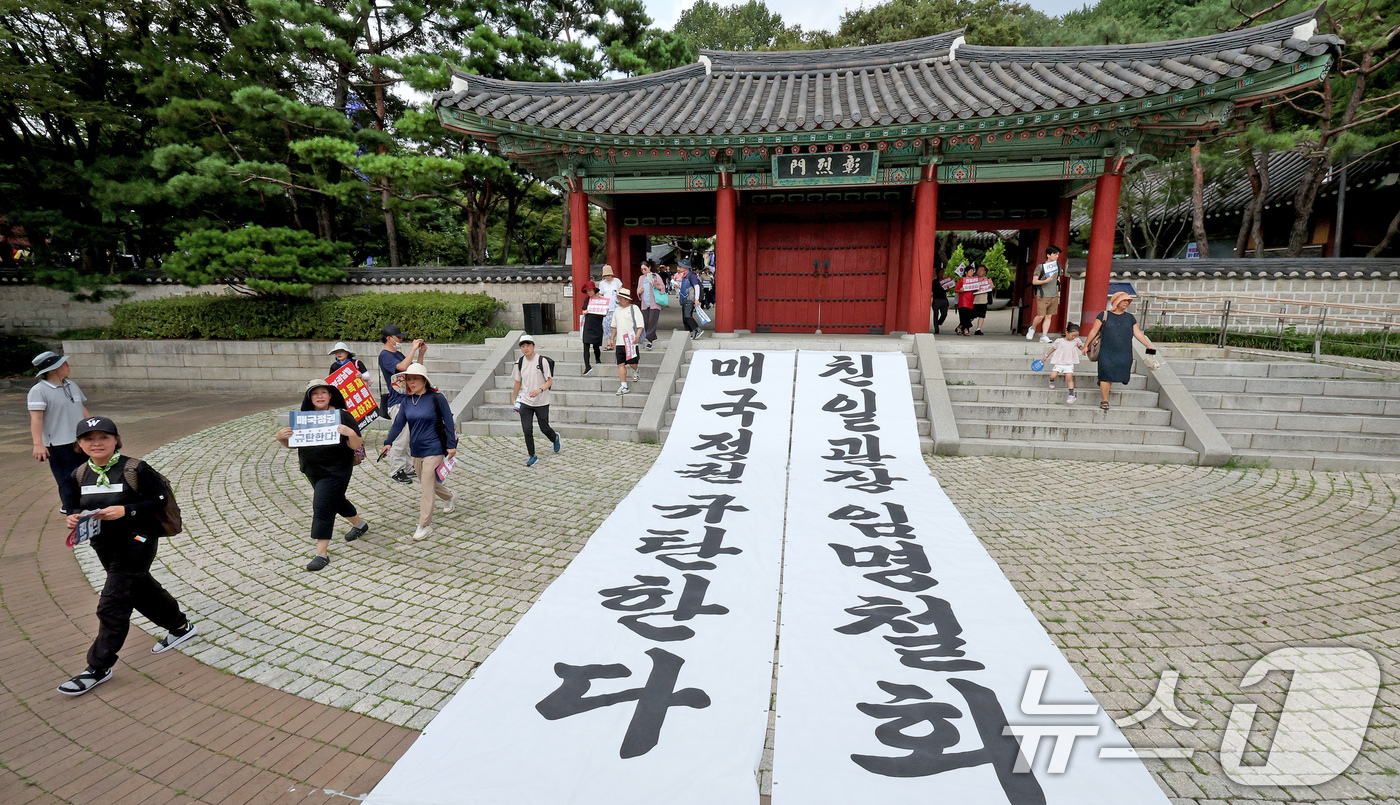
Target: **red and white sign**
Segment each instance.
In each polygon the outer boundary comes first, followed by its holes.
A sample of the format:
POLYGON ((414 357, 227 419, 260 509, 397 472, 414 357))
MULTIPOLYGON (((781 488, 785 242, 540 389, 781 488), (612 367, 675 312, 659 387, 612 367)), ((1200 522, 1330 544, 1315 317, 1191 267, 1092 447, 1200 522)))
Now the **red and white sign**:
POLYGON ((326 378, 326 382, 340 391, 345 402, 346 408, 356 419, 357 423, 361 428, 379 418, 376 402, 370 389, 360 373, 352 363, 347 363, 326 378))

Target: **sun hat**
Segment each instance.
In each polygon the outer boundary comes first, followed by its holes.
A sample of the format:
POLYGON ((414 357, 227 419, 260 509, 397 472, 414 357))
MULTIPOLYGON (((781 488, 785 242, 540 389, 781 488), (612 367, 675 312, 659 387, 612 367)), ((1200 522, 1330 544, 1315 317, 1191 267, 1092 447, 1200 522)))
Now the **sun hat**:
POLYGON ((110 418, 104 417, 91 417, 80 420, 76 429, 76 437, 79 438, 88 433, 96 431, 108 433, 115 436, 119 435, 116 424, 110 418))
POLYGON ((346 343, 342 341, 338 341, 328 352, 327 355, 332 355, 338 351, 344 351, 354 356, 354 353, 346 343))
POLYGON ((619 290, 617 295, 619 299, 625 299, 632 302, 633 297, 629 289, 624 288, 619 290))
POLYGON ((610 276, 614 276, 614 271, 610 264, 604 264, 602 268, 602 276, 606 277, 610 276))
POLYGON ((1109 310, 1115 310, 1118 308, 1120 301, 1126 300, 1131 303, 1133 296, 1123 291, 1116 292, 1118 293, 1113 294, 1109 301, 1109 310))
POLYGON ((402 379, 406 386, 406 377, 410 375, 415 375, 423 377, 426 383, 429 388, 433 388, 427 368, 421 363, 411 363, 406 370, 395 375, 393 380, 397 383, 402 379))
POLYGON ((59 367, 68 361, 68 357, 51 351, 46 351, 37 356, 32 360, 32 364, 35 368, 36 375, 42 375, 59 367))
POLYGON ((597 290, 597 285, 591 281, 588 281, 583 284, 580 289, 582 293, 586 294, 597 290))
POLYGON ((319 387, 324 387, 335 391, 335 387, 322 378, 316 378, 309 381, 308 382, 304 390, 306 392, 310 392, 319 387))

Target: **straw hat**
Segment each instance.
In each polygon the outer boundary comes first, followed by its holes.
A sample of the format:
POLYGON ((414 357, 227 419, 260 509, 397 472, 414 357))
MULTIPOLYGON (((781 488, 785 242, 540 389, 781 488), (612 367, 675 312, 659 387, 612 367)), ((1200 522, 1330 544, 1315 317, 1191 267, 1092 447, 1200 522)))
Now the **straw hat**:
POLYGON ((605 264, 602 268, 602 276, 607 277, 614 276, 614 271, 611 265, 605 264))
POLYGON ((404 383, 406 388, 406 377, 410 375, 415 375, 423 377, 427 386, 431 389, 433 386, 428 371, 424 365, 420 363, 411 363, 406 370, 395 375, 394 380, 396 385, 400 382, 404 383))
POLYGON ((1120 291, 1112 295, 1109 301, 1109 309, 1112 310, 1117 311, 1121 302, 1126 301, 1130 303, 1133 299, 1132 295, 1122 291, 1120 291))

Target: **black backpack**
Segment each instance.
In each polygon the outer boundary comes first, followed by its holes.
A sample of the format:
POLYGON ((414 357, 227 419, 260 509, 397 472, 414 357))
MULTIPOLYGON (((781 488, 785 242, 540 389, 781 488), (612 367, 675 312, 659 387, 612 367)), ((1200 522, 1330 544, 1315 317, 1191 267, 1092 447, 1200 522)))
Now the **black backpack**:
MULTIPOLYGON (((549 376, 552 377, 555 365, 555 361, 551 358, 541 355, 537 355, 537 369, 542 375, 544 372, 544 362, 548 361, 550 368, 549 376)), ((517 359, 516 370, 518 374, 523 371, 523 364, 524 356, 517 359)))
MULTIPOLYGON (((173 493, 173 488, 167 478, 151 467, 150 471, 158 481, 166 502, 163 508, 156 510, 154 516, 160 526, 164 536, 173 536, 181 533, 183 528, 181 511, 173 493)), ((132 491, 138 489, 137 472, 143 463, 141 459, 129 458, 123 469, 123 480, 132 491)), ((74 480, 81 486, 87 467, 86 462, 74 470, 74 480)))

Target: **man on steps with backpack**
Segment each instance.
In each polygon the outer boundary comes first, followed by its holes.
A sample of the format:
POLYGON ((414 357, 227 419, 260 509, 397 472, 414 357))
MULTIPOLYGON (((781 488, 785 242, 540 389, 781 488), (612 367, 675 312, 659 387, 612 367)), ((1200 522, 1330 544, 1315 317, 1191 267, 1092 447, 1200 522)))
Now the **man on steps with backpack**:
POLYGON ((115 422, 105 417, 91 417, 79 420, 75 439, 86 460, 73 474, 79 488, 78 506, 81 513, 70 513, 66 521, 71 529, 81 526, 107 575, 97 606, 98 633, 87 654, 87 670, 59 686, 58 691, 69 696, 79 696, 111 678, 113 669, 130 628, 131 613, 135 610, 169 633, 150 650, 156 655, 191 640, 198 632, 176 601, 149 573, 161 538, 181 533, 182 523, 169 481, 142 460, 120 454, 122 444, 115 422))
POLYGON ((551 388, 553 384, 554 360, 536 353, 536 345, 532 335, 521 335, 519 342, 521 353, 512 370, 514 407, 519 413, 523 433, 528 453, 527 466, 533 466, 538 460, 535 451, 532 420, 537 420, 541 431, 552 443, 554 452, 558 453, 562 448, 562 439, 551 427, 548 419, 551 388))

